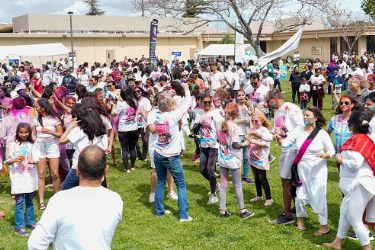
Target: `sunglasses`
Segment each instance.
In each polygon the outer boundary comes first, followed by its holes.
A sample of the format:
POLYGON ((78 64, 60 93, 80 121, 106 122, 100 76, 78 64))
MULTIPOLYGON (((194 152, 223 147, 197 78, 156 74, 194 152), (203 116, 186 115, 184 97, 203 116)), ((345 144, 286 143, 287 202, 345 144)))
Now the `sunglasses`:
POLYGON ((340 102, 340 106, 345 104, 347 106, 351 103, 348 101, 344 101, 346 102, 340 102))
POLYGON ((203 101, 204 104, 211 104, 213 102, 211 101, 203 101))
POLYGON ((257 120, 251 120, 251 122, 256 124, 260 122, 257 120))

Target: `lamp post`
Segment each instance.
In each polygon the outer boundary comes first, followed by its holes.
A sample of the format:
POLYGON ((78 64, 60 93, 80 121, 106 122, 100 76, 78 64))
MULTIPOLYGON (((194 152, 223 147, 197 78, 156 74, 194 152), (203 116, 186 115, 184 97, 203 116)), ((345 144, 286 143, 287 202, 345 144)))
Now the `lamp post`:
POLYGON ((71 56, 73 71, 74 69, 74 57, 73 42, 73 37, 72 22, 72 18, 73 12, 71 11, 69 11, 68 14, 70 17, 70 27, 71 43, 71 56))

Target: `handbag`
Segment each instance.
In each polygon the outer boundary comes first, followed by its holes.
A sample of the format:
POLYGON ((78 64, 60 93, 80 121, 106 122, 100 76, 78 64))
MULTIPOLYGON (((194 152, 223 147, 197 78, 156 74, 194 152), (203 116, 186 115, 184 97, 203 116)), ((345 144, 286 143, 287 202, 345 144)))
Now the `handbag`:
POLYGON ((291 183, 292 185, 289 194, 292 198, 296 198, 296 188, 302 186, 302 182, 299 177, 297 166, 299 162, 309 146, 312 142, 320 130, 320 128, 319 127, 315 127, 315 128, 310 134, 304 142, 301 147, 292 165, 291 170, 291 183))

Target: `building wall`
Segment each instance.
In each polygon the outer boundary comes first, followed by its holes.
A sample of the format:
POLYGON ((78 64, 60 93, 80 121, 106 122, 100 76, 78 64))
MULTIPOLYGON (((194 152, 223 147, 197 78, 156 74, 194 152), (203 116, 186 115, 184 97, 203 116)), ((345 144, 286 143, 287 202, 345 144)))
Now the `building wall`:
MULTIPOLYGON (((114 59, 118 60, 123 60, 126 55, 129 58, 139 58, 144 54, 147 58, 149 54, 149 37, 92 37, 88 38, 78 37, 74 39, 74 51, 76 52, 78 65, 86 61, 92 64, 97 61, 102 62, 107 62, 107 51, 114 50, 114 59)), ((194 51, 202 45, 199 38, 195 37, 162 37, 158 38, 156 50, 156 55, 160 58, 171 60, 171 52, 182 52, 181 59, 185 61, 194 57, 194 51)), ((46 37, 34 38, 26 37, 8 38, 4 37, 0 39, 0 46, 6 46, 32 44, 57 43, 61 43, 69 49, 71 48, 70 37, 54 37, 50 38, 46 37)), ((40 66, 39 58, 22 57, 22 60, 28 60, 33 62, 36 66, 40 66)), ((47 59, 52 61, 52 57, 42 57, 40 62, 44 63, 47 59)), ((55 60, 68 55, 56 56, 53 59, 55 60)))

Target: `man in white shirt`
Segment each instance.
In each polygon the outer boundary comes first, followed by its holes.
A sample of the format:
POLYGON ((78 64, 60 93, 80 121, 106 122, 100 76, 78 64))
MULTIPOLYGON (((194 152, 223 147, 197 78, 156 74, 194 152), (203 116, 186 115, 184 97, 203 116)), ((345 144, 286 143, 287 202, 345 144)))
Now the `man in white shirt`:
POLYGON ((92 72, 92 76, 97 76, 102 69, 100 67, 100 63, 96 63, 95 65, 96 69, 92 72))
POLYGON ((216 91, 220 89, 224 89, 226 86, 226 84, 224 80, 224 76, 221 72, 217 70, 217 63, 215 62, 214 61, 211 65, 212 72, 209 77, 209 83, 210 91, 210 95, 213 96, 216 91))
POLYGON ((262 84, 260 81, 259 76, 257 73, 252 73, 250 77, 250 84, 251 84, 245 91, 245 93, 250 96, 249 97, 253 104, 254 108, 256 108, 260 110, 265 113, 265 114, 268 119, 269 110, 268 105, 266 101, 266 97, 268 92, 270 89, 262 84))
POLYGON ((104 87, 106 84, 106 83, 101 81, 101 77, 95 76, 89 81, 89 86, 86 88, 88 92, 94 92, 97 88, 101 88, 104 89, 104 87))
POLYGON ((108 169, 106 162, 106 155, 103 149, 96 146, 87 146, 80 154, 78 162, 77 173, 80 179, 78 187, 56 193, 50 200, 48 205, 36 227, 32 233, 28 241, 28 250, 41 249, 48 249, 51 242, 54 249, 110 249, 111 242, 118 224, 122 220, 123 203, 121 197, 116 193, 101 186, 101 183, 108 169))

